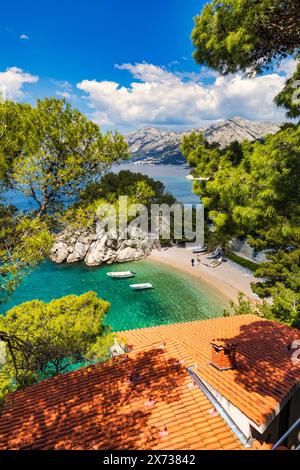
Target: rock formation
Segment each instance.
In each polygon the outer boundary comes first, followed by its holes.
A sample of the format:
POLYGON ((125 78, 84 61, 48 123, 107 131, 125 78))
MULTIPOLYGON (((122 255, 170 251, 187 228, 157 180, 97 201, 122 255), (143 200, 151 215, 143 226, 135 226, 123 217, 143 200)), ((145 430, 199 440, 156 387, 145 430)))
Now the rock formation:
POLYGON ((103 230, 97 230, 97 227, 95 233, 90 233, 85 229, 73 231, 68 228, 58 235, 50 253, 50 259, 56 263, 62 263, 64 262, 71 263, 83 261, 89 266, 98 266, 105 263, 110 264, 114 262, 126 262, 141 259, 150 254, 152 250, 161 248, 158 240, 152 237, 151 234, 145 233, 136 228, 136 238, 128 239, 110 239, 107 233, 103 230))

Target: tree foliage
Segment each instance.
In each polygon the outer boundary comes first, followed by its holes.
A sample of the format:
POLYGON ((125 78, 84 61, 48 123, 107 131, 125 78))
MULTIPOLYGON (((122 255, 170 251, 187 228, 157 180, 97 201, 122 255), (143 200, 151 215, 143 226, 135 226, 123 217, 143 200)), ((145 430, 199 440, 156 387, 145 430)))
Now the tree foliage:
POLYGON ((9 101, 0 101, 0 188, 4 197, 0 210, 0 302, 5 300, 29 270, 47 256, 53 240, 53 230, 59 221, 58 215, 64 213, 66 204, 76 201, 85 187, 93 181, 98 181, 111 165, 129 156, 127 143, 121 135, 108 133, 103 135, 96 124, 90 121, 81 113, 62 100, 54 98, 39 99, 35 108, 28 104, 19 104, 9 101), (5 205, 5 189, 14 189, 35 201, 37 210, 23 214, 14 207, 5 205))
MULTIPOLYGON (((265 280, 253 286, 253 290, 265 300, 260 310, 267 317, 274 317, 288 324, 297 324, 300 318, 299 293, 300 193, 299 187, 300 165, 300 127, 289 124, 283 126, 281 131, 274 136, 268 136, 263 142, 234 144, 228 148, 221 150, 207 143, 203 136, 193 134, 183 140, 182 151, 199 176, 209 176, 209 182, 195 184, 195 191, 200 195, 205 206, 207 219, 213 221, 213 228, 209 232, 211 238, 224 244, 233 237, 245 236, 256 249, 272 248, 268 263, 261 265, 256 274, 265 280)), ((195 48, 194 56, 197 63, 208 65, 223 74, 245 71, 251 74, 256 74, 273 67, 275 62, 292 55, 299 56, 300 36, 300 0, 212 0, 196 18, 192 38, 195 48)), ((286 109, 288 118, 300 117, 300 64, 275 100, 276 104, 286 109)), ((241 298, 235 312, 243 312, 249 308, 241 298)))
POLYGON ((48 303, 37 300, 30 301, 17 306, 8 311, 4 317, 0 317, 0 339, 6 344, 6 365, 0 369, 0 381, 4 392, 11 388, 27 386, 39 380, 68 370, 88 361, 98 360, 108 356, 110 347, 113 341, 113 335, 103 323, 106 314, 109 308, 109 303, 98 298, 94 292, 88 292, 80 296, 71 295, 60 299, 55 299, 48 303))
POLYGON ((266 280, 252 287, 261 298, 273 298, 273 304, 266 303, 264 307, 265 315, 269 307, 269 314, 289 324, 300 318, 299 254, 300 242, 300 126, 286 126, 275 135, 266 136, 264 140, 252 143, 246 142, 241 144, 235 143, 224 149, 220 149, 205 142, 204 137, 197 134, 185 135, 181 149, 189 164, 193 166, 195 175, 210 178, 207 182, 195 182, 194 191, 199 194, 206 209, 206 219, 213 229, 208 232, 214 243, 225 244, 234 237, 247 237, 251 245, 258 250, 271 249, 270 260, 259 268, 256 274, 266 280))
POLYGON ((0 99, 0 183, 7 186, 11 180, 11 176, 13 164, 21 154, 24 144, 25 144, 27 135, 25 130, 27 125, 24 116, 31 112, 31 106, 27 104, 21 104, 10 101, 4 101, 0 99))
POLYGON ((299 0, 214 0, 204 6, 202 13, 195 18, 195 26, 191 36, 196 49, 194 55, 196 62, 200 64, 206 64, 222 73, 231 73, 240 70, 250 70, 254 72, 259 72, 273 65, 274 60, 279 60, 299 51, 300 39, 300 15, 299 0))
POLYGON ((285 86, 281 92, 276 96, 275 101, 276 104, 286 109, 287 111, 286 115, 290 118, 298 118, 300 115, 300 63, 298 63, 297 68, 295 72, 291 78, 286 82, 285 86))
POLYGON ((196 176, 209 178, 208 182, 195 182, 194 191, 201 196, 210 218, 214 220, 217 229, 226 233, 229 237, 247 232, 247 235, 261 235, 255 242, 258 248, 298 243, 299 237, 299 222, 300 126, 296 126, 266 137, 263 142, 233 144, 224 149, 218 149, 214 146, 210 147, 209 143, 199 144, 199 138, 193 135, 185 136, 181 149, 189 164, 193 166, 196 176))
POLYGON ((23 143, 21 155, 14 159, 11 186, 34 199, 38 206, 38 215, 42 215, 68 198, 72 200, 78 196, 79 191, 91 181, 99 179, 105 170, 118 161, 129 156, 127 143, 119 133, 102 135, 98 126, 63 100, 52 98, 37 101, 36 107, 27 109, 23 117, 26 122, 25 131, 27 140, 23 143))
POLYGON ((6 301, 8 296, 17 286, 26 274, 31 269, 44 259, 49 252, 53 241, 53 235, 50 233, 47 221, 43 220, 39 217, 32 218, 28 215, 19 214, 17 210, 14 206, 10 206, 0 205, 0 299, 0 303, 6 301))
POLYGON ((123 170, 118 173, 108 173, 97 183, 92 183, 83 190, 80 195, 79 203, 90 202, 96 198, 102 198, 110 202, 114 202, 121 196, 126 195, 139 203, 149 205, 153 203, 162 203, 167 202, 174 203, 175 199, 171 194, 165 193, 165 189, 162 182, 154 180, 148 176, 140 173, 135 173, 127 170, 123 170))
POLYGON ((254 306, 249 299, 246 298, 244 294, 241 291, 238 295, 238 299, 237 303, 236 303, 232 301, 230 303, 231 310, 224 310, 223 316, 226 317, 243 315, 247 315, 255 313, 255 314, 259 315, 259 311, 258 310, 254 310, 254 306))
POLYGON ((291 325, 298 324, 300 317, 300 248, 298 242, 298 248, 285 250, 281 249, 268 255, 269 262, 263 264, 257 269, 256 274, 259 278, 266 279, 262 282, 259 282, 253 285, 253 290, 263 299, 272 297, 273 301, 272 305, 265 303, 263 310, 264 314, 270 317, 270 311, 278 319, 282 322, 291 325))
POLYGON ((80 194, 78 199, 64 214, 62 218, 62 223, 77 227, 91 227, 96 224, 97 218, 96 213, 98 208, 103 204, 109 203, 113 205, 117 214, 119 207, 119 196, 127 196, 128 200, 128 206, 131 204, 142 204, 149 208, 153 204, 173 204, 177 201, 171 194, 166 192, 163 183, 140 173, 134 173, 127 170, 123 170, 118 173, 108 173, 102 177, 98 183, 94 182, 87 186, 80 194))

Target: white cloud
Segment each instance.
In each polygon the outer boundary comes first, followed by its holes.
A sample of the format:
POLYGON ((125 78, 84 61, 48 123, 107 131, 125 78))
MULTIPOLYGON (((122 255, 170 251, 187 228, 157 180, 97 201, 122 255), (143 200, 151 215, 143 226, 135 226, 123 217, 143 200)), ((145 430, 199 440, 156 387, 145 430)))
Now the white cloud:
POLYGON ((55 92, 57 96, 64 98, 67 100, 75 100, 77 95, 73 94, 73 87, 71 83, 65 80, 59 80, 51 79, 52 83, 58 87, 59 89, 55 92))
POLYGON ((19 38, 22 40, 29 40, 30 39, 28 35, 26 34, 21 34, 19 38))
POLYGON ((56 95, 58 96, 66 99, 69 100, 71 99, 73 95, 72 96, 69 92, 63 91, 56 91, 56 95))
POLYGON ((282 60, 278 67, 278 71, 281 72, 288 77, 288 78, 292 76, 296 70, 297 65, 299 61, 293 58, 289 58, 282 60))
POLYGON ((77 84, 77 88, 86 93, 89 106, 92 110, 92 118, 101 125, 126 130, 155 125, 177 128, 192 127, 200 127, 203 122, 214 121, 239 115, 254 120, 271 120, 280 121, 284 119, 284 112, 276 107, 273 102, 274 97, 282 88, 286 78, 282 73, 287 73, 291 64, 283 70, 266 75, 250 78, 240 74, 229 75, 225 77, 203 70, 200 74, 171 72, 165 68, 145 63, 129 64, 115 65, 120 70, 129 71, 135 80, 128 87, 120 86, 117 82, 108 81, 84 80, 77 84))
POLYGON ((133 77, 144 82, 158 82, 165 83, 169 81, 173 82, 176 78, 176 75, 171 72, 168 72, 166 68, 157 66, 143 62, 144 63, 139 63, 134 65, 129 63, 118 65, 117 63, 115 66, 116 69, 129 71, 133 77))
POLYGON ((64 90, 71 92, 72 90, 72 84, 66 80, 61 80, 51 79, 52 83, 56 85, 58 87, 64 90))
POLYGON ((0 95, 5 99, 17 100, 24 97, 24 93, 22 89, 24 84, 28 83, 35 84, 40 78, 25 72, 21 69, 16 67, 9 67, 4 72, 0 72, 0 95))

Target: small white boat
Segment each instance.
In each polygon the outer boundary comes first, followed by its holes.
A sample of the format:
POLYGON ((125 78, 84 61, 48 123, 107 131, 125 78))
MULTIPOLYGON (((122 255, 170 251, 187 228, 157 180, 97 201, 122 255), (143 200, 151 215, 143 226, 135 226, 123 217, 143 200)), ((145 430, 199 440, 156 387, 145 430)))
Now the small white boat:
POLYGON ((209 181, 210 178, 206 177, 195 177, 192 175, 188 175, 185 177, 189 180, 194 181, 202 181, 204 182, 209 181))
POLYGON ((140 284, 131 284, 130 287, 134 290, 139 290, 152 289, 153 287, 151 283, 144 283, 140 284))
POLYGON ((134 277, 134 273, 131 271, 125 271, 123 272, 108 272, 107 275, 108 276, 112 278, 122 279, 123 278, 129 278, 134 277))

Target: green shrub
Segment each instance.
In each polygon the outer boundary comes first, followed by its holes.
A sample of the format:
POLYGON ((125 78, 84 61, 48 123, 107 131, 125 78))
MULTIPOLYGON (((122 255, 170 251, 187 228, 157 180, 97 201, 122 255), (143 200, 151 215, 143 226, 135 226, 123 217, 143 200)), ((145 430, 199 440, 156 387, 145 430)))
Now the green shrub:
POLYGON ((232 252, 229 252, 227 255, 228 258, 232 261, 254 272, 258 269, 260 265, 259 264, 252 261, 239 256, 232 252))

